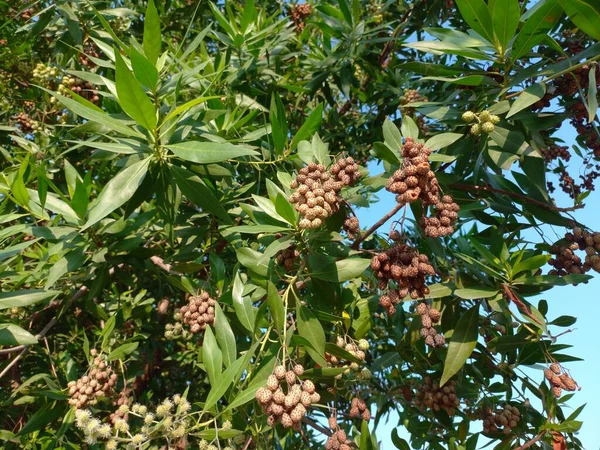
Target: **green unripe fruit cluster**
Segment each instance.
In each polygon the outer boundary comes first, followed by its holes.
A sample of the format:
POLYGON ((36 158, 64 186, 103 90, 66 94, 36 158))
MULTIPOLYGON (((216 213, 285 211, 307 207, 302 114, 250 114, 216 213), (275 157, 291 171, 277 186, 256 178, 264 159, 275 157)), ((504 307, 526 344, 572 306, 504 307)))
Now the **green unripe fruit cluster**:
POLYGON ((471 111, 467 111, 462 115, 462 119, 466 122, 470 123, 476 120, 478 122, 471 125, 470 130, 470 134, 477 136, 483 133, 488 134, 495 130, 495 124, 499 123, 500 119, 497 115, 491 114, 489 111, 485 110, 477 114, 471 111))

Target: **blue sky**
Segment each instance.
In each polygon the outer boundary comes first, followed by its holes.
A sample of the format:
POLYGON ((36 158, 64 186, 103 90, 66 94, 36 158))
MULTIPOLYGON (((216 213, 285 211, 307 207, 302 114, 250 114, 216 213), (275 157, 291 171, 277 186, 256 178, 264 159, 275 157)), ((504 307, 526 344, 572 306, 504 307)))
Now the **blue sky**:
MULTIPOLYGON (((571 362, 565 364, 582 389, 568 402, 574 409, 587 402, 586 407, 577 420, 583 420, 583 425, 577 436, 587 449, 595 450, 600 448, 600 428, 597 424, 600 413, 600 385, 597 380, 600 369, 600 350, 593 331, 597 325, 597 319, 600 315, 600 275, 590 272, 596 277, 585 285, 557 287, 544 293, 539 299, 546 299, 549 305, 548 319, 551 320, 562 315, 571 315, 578 318, 577 323, 571 327, 574 331, 560 337, 558 343, 573 345, 567 352, 572 355, 582 358, 582 362, 571 362)), ((363 229, 372 225, 395 205, 394 196, 382 190, 379 194, 380 201, 368 209, 362 208, 356 211, 363 229)), ((585 201, 586 207, 573 213, 574 218, 594 230, 600 231, 600 226, 597 225, 600 214, 596 208, 600 208, 600 190, 592 193, 585 201)), ((382 449, 395 448, 390 437, 392 429, 397 426, 398 416, 392 413, 387 423, 380 424, 376 437, 382 442, 382 449)), ((558 190, 554 194, 558 206, 572 206, 572 200, 558 188, 558 181, 553 181, 558 190)), ((574 143, 574 129, 565 126, 559 134, 568 146, 574 143)), ((576 178, 581 160, 574 154, 570 164, 571 175, 576 178)), ((549 227, 545 230, 546 236, 563 236, 565 230, 559 227, 549 227)), ((368 167, 372 176, 383 171, 382 167, 373 164, 368 167)), ((536 379, 542 380, 543 374, 541 370, 533 370, 527 372, 536 379)), ((566 330, 565 328, 551 327, 554 335, 566 330)), ((526 237, 538 243, 540 238, 533 234, 526 237)), ((400 436, 408 438, 401 425, 398 430, 400 436)), ((387 232, 390 225, 384 225, 379 231, 387 232)))

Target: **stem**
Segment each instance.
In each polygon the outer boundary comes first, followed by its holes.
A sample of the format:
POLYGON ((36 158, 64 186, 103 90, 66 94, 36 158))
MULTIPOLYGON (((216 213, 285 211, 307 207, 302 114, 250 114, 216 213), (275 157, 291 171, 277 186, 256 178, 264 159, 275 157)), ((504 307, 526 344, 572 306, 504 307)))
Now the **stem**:
POLYGON ((514 293, 507 284, 503 284, 503 289, 508 299, 514 303, 518 308, 521 312, 542 326, 544 324, 536 317, 531 313, 529 309, 514 293))
POLYGON ((398 203, 393 209, 386 214, 376 223, 363 234, 356 239, 351 248, 355 250, 359 248, 361 242, 362 242, 379 228, 393 216, 402 208, 406 205, 403 203, 398 203))
POLYGON ((533 438, 521 446, 515 449, 516 450, 524 450, 530 447, 534 444, 539 441, 545 436, 547 432, 543 431, 533 438))

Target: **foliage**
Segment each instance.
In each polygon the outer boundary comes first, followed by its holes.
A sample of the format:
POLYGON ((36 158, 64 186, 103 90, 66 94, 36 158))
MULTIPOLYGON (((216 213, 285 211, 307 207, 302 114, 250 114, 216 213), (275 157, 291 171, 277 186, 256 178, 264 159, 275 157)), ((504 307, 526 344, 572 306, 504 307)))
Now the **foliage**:
POLYGON ((504 0, 318 1, 302 5, 281 2, 110 0, 0 2, 5 21, 0 29, 1 152, 0 203, 0 365, 1 437, 5 448, 237 448, 322 448, 376 449, 385 418, 394 410, 404 431, 391 433, 396 448, 475 449, 492 440, 497 450, 554 443, 555 448, 583 448, 576 436, 580 408, 568 416, 564 407, 578 386, 562 364, 575 360, 555 328, 572 326, 575 317, 552 317, 545 302, 531 299, 555 286, 584 283, 600 268, 600 235, 575 222, 569 213, 580 208, 594 186, 600 154, 597 107, 600 12, 594 0, 504 0), (384 188, 397 194, 398 205, 368 229, 359 229, 353 210, 373 207, 384 188), (577 129, 577 145, 567 148, 553 135, 568 120, 577 129), (557 206, 551 196, 556 179, 574 204, 557 206), (550 243, 542 230, 547 224, 567 229, 564 239, 550 243), (387 236, 379 230, 391 217, 398 219, 387 236), (570 166, 583 168, 578 181, 567 172, 570 166))

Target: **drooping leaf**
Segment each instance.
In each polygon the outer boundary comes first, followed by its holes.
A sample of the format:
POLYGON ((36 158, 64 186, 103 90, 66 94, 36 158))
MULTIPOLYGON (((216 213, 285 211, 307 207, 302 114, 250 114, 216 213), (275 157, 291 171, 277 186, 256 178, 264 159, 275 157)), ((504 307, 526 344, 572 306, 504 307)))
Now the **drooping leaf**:
POLYGON ((306 307, 301 305, 301 301, 296 301, 296 316, 299 335, 307 340, 312 346, 312 348, 306 348, 307 351, 312 358, 319 364, 326 367, 326 362, 324 358, 325 346, 325 333, 320 323, 311 311, 306 307))
POLYGON ((283 328, 285 323, 285 312, 284 308, 283 301, 276 288, 274 284, 269 280, 267 290, 267 300, 269 308, 275 329, 279 332, 283 332, 283 328))
POLYGON ((545 96, 546 88, 545 84, 536 83, 526 89, 518 96, 516 100, 512 105, 509 111, 506 116, 508 118, 514 115, 524 109, 532 105, 545 96))
POLYGON ((235 276, 232 288, 232 294, 233 304, 236 315, 240 321, 240 322, 248 331, 253 332, 254 328, 255 320, 254 306, 253 308, 251 301, 248 297, 243 296, 243 291, 244 285, 238 272, 235 276))
POLYGON ((462 368, 471 354, 477 344, 479 312, 479 305, 478 303, 461 316, 456 325, 449 344, 444 366, 443 373, 439 385, 443 385, 462 368))

